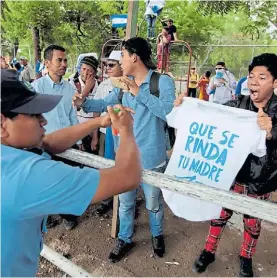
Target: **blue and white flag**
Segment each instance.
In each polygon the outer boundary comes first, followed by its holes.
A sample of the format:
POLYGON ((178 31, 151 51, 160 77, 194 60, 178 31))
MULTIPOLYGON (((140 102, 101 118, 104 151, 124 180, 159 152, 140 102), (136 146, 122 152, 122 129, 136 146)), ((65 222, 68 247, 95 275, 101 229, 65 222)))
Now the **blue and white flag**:
POLYGON ((41 71, 45 68, 44 64, 39 61, 38 60, 35 67, 35 71, 37 74, 41 73, 41 71))
POLYGON ((112 27, 115 28, 126 28, 127 24, 127 14, 113 14, 115 15, 111 15, 110 18, 112 22, 112 27))

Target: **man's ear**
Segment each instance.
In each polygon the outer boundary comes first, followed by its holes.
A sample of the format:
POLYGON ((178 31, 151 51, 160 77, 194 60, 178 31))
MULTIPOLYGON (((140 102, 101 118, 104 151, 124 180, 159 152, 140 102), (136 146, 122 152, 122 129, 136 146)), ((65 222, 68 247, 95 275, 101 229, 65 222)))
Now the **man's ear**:
POLYGON ((2 114, 1 115, 1 139, 3 138, 7 138, 9 134, 8 135, 7 127, 7 123, 9 119, 7 118, 2 114))
POLYGON ((50 63, 50 61, 48 60, 44 60, 44 64, 47 69, 50 63))
POLYGON ((133 63, 135 63, 137 61, 138 57, 136 54, 133 54, 133 63))
POLYGON ((273 83, 273 89, 277 89, 277 78, 276 78, 273 83))

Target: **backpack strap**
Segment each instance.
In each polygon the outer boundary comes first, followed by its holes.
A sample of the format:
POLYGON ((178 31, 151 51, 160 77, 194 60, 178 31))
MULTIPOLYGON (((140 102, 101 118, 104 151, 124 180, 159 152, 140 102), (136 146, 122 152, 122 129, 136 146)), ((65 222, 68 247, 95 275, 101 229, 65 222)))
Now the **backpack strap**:
MULTIPOLYGON (((150 78, 150 94, 151 94, 159 98, 160 93, 159 88, 159 81, 161 74, 155 71, 154 70, 150 78)), ((120 91, 118 95, 118 99, 121 104, 122 102, 122 101, 124 93, 122 89, 120 89, 120 91)))
POLYGON ((150 94, 151 94, 157 97, 158 99, 160 94, 159 87, 159 81, 161 74, 155 71, 154 70, 150 78, 150 94))

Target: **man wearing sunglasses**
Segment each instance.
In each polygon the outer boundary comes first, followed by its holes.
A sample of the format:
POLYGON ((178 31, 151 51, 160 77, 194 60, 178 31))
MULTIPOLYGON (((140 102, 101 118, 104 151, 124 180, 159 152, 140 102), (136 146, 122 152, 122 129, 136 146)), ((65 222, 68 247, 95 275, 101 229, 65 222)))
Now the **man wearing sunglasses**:
MULTIPOLYGON (((166 120, 166 115, 172 111, 175 94, 175 89, 174 82, 168 75, 161 75, 157 86, 160 93, 155 95, 150 92, 150 83, 153 72, 156 68, 151 59, 152 50, 150 45, 144 38, 136 37, 123 42, 122 46, 121 67, 123 71, 123 76, 120 81, 126 85, 126 90, 123 90, 123 98, 120 100, 121 89, 116 88, 107 96, 103 99, 99 100, 88 100, 77 94, 74 95, 73 101, 76 106, 82 106, 85 111, 103 112, 107 106, 122 102, 123 105, 134 110, 134 132, 142 157, 142 162, 143 168, 158 172, 164 172, 166 167, 166 150, 167 142, 165 130, 166 120)), ((120 224, 117 244, 113 251, 109 254, 109 260, 114 263, 119 261, 131 250, 134 245, 132 241, 134 226, 135 207, 137 190, 133 190, 119 196, 120 203, 119 210, 119 219, 120 224)), ((146 207, 149 213, 150 228, 152 236, 152 244, 155 256, 163 257, 165 250, 165 246, 163 234, 163 226, 164 212, 163 207, 162 194, 160 189, 147 184, 142 184, 141 186, 144 192, 146 203, 146 207)))
POLYGON ((236 85, 236 81, 234 75, 228 71, 225 65, 225 62, 217 62, 215 68, 216 75, 211 78, 207 91, 207 92, 210 96, 209 101, 220 104, 224 104, 228 101, 232 100, 235 94, 236 85))
MULTIPOLYGON (((119 77, 123 75, 122 70, 119 63, 121 56, 121 51, 114 50, 110 54, 108 58, 103 58, 102 60, 106 65, 105 72, 109 78, 105 80, 98 86, 94 99, 103 99, 111 93, 114 88, 110 79, 110 77, 119 77)), ((108 159, 115 159, 115 152, 118 146, 117 147, 118 136, 113 137, 112 132, 110 127, 106 128, 100 128, 99 155, 104 157, 108 159)), ((96 215, 101 216, 107 213, 112 207, 113 202, 113 198, 109 198, 111 199, 104 200, 96 210, 96 215)), ((93 139, 97 138, 98 133, 98 129, 94 130, 93 139)), ((94 117, 100 116, 100 113, 94 113, 94 117)), ((98 145, 98 139, 94 144, 98 145)), ((102 116, 106 114, 104 111, 102 114, 102 116)))
POLYGON ((38 94, 27 87, 24 83, 20 82, 15 71, 11 70, 1 70, 1 168, 2 172, 1 179, 1 277, 35 277, 37 269, 39 255, 43 246, 42 235, 48 215, 62 213, 77 215, 83 214, 90 203, 96 203, 122 192, 135 189, 141 180, 141 170, 139 154, 133 133, 133 121, 127 110, 121 105, 116 106, 122 111, 116 114, 112 108, 108 106, 108 112, 106 116, 95 119, 45 135, 46 120, 42 114, 52 110, 61 101, 62 96, 43 94, 38 94), (59 153, 67 149, 96 128, 108 126, 112 123, 119 131, 122 143, 119 147, 114 167, 98 171, 94 169, 73 167, 60 162, 52 161, 49 154, 59 153))

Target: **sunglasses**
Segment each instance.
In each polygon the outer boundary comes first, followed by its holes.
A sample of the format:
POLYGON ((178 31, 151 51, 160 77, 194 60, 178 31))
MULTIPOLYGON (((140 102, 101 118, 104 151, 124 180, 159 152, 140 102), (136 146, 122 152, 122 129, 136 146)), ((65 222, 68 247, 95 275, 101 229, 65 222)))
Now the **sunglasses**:
POLYGON ((215 68, 215 70, 220 70, 225 68, 221 67, 219 68, 215 68))
POLYGON ((105 65, 109 68, 113 68, 118 64, 114 63, 108 63, 105 65))

